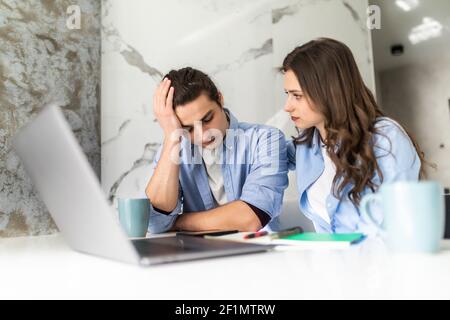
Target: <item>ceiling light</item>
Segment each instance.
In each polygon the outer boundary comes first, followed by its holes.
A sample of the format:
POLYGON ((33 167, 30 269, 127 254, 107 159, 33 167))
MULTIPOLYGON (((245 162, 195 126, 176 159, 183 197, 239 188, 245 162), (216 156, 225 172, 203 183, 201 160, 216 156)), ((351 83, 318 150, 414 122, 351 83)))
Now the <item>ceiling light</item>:
POLYGON ((419 25, 413 28, 409 35, 409 39, 412 44, 415 45, 421 42, 434 38, 440 37, 443 31, 443 27, 440 22, 429 17, 424 17, 422 24, 419 25))
POLYGON ((395 2, 398 7, 407 12, 410 11, 415 8, 419 5, 419 0, 396 0, 396 2, 395 2))

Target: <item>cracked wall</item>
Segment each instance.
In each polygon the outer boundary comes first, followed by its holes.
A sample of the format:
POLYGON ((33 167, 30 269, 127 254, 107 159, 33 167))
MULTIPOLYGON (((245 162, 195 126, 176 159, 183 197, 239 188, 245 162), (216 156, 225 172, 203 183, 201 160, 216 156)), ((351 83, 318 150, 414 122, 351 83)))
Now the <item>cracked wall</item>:
POLYGON ((17 130, 35 116, 45 104, 56 102, 63 108, 65 115, 96 173, 100 176, 100 59, 101 51, 100 21, 101 5, 98 0, 0 0, 0 237, 50 234, 57 231, 55 224, 33 188, 31 182, 11 148, 11 139, 17 130), (78 5, 81 10, 81 29, 70 30, 65 24, 70 15, 66 9, 72 5, 78 5))

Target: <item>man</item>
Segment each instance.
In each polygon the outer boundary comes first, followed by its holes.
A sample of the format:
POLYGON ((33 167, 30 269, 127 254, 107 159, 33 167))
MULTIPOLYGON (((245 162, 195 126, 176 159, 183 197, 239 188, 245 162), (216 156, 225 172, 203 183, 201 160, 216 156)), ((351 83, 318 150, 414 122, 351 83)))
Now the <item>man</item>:
POLYGON ((151 203, 149 231, 154 234, 174 230, 202 231, 207 230, 226 230, 255 231, 261 229, 280 213, 284 190, 288 186, 286 144, 283 134, 277 129, 266 126, 238 122, 236 118, 223 106, 224 102, 223 96, 208 76, 201 71, 189 68, 169 72, 156 90, 153 103, 155 116, 164 132, 164 141, 154 161, 154 172, 145 191, 151 203))

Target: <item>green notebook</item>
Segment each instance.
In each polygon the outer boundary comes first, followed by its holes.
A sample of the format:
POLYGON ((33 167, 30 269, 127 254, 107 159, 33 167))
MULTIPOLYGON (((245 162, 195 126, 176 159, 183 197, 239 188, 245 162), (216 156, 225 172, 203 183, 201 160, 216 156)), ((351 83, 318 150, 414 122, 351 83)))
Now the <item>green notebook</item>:
POLYGON ((360 233, 342 234, 332 234, 310 233, 301 233, 299 234, 293 235, 281 238, 284 240, 308 241, 327 242, 348 242, 353 243, 358 242, 364 239, 364 235, 360 233))

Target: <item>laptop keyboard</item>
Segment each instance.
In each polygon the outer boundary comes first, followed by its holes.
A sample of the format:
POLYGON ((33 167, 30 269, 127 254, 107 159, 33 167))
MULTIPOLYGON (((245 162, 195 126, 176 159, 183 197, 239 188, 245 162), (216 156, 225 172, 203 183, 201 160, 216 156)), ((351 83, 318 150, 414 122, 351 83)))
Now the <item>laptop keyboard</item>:
POLYGON ((260 247, 260 246, 236 242, 205 239, 201 237, 187 236, 177 236, 173 237, 153 238, 134 240, 132 242, 139 254, 143 256, 164 255, 171 255, 181 253, 193 253, 215 251, 220 252, 233 251, 237 249, 241 249, 251 247, 260 247))
POLYGON ((195 249, 185 245, 181 242, 175 237, 168 237, 166 238, 156 238, 133 240, 132 242, 134 246, 138 252, 141 256, 145 256, 158 255, 156 256, 165 255, 170 255, 177 254, 183 252, 194 251, 195 249))

